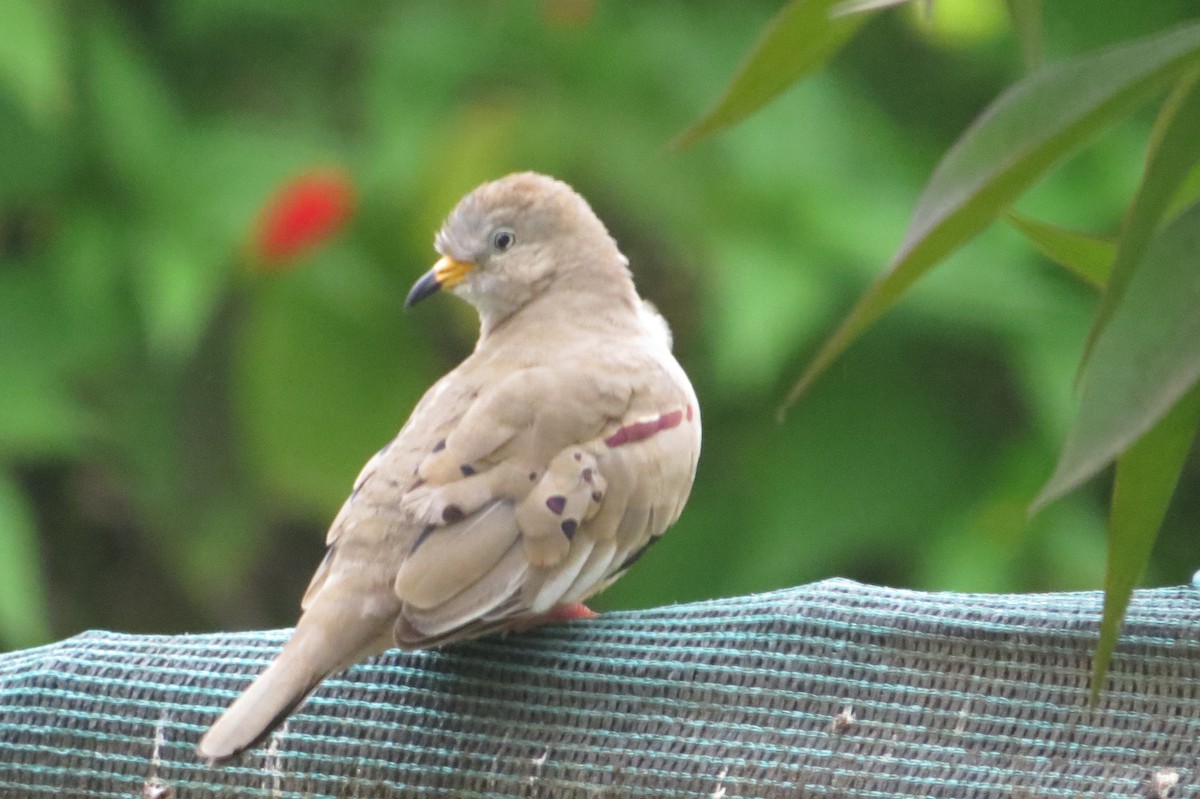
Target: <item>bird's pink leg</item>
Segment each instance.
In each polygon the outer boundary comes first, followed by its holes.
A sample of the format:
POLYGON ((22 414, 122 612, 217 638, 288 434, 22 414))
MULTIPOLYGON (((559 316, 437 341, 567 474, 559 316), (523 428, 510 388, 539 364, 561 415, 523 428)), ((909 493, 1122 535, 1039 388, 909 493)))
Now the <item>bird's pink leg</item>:
POLYGON ((581 603, 571 603, 557 606, 542 614, 525 618, 513 626, 513 631, 522 632, 546 624, 552 624, 597 618, 600 614, 581 603))

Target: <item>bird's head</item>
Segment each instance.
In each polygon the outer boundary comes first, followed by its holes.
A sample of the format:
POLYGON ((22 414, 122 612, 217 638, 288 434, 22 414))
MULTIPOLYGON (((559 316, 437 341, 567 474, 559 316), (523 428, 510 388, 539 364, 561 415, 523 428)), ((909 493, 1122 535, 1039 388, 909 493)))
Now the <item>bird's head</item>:
POLYGON ((407 308, 444 288, 476 306, 485 329, 507 318, 534 299, 562 286, 577 292, 610 282, 612 274, 628 275, 625 259, 586 201, 565 183, 537 173, 523 171, 480 186, 459 201, 436 236, 435 246, 442 258, 414 284, 405 302, 407 308))

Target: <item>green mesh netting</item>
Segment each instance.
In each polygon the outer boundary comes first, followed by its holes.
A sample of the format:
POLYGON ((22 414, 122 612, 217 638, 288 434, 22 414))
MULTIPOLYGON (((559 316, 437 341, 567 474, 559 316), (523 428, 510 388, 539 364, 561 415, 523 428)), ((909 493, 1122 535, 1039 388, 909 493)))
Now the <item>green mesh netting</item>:
POLYGON ((1006 595, 924 594, 833 580, 769 594, 633 612, 425 653, 392 652, 326 682, 269 743, 223 769, 204 766, 193 755, 197 737, 281 645, 287 631, 166 637, 90 632, 54 645, 0 656, 0 794, 7 796, 132 797, 701 797, 713 799, 789 797, 1129 797, 1192 796, 1200 749, 1200 590, 1184 587, 1137 592, 1102 706, 1087 708, 1088 673, 1101 602, 1100 594, 1006 595))

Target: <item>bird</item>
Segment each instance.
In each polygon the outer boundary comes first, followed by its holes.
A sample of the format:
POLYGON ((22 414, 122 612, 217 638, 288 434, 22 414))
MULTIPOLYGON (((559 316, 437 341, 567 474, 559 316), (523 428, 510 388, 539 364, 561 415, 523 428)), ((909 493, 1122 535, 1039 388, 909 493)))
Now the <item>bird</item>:
POLYGON ((693 386, 672 353, 672 333, 658 310, 638 295, 627 259, 586 200, 564 182, 535 172, 519 172, 479 185, 455 206, 434 238, 439 260, 415 282, 404 303, 407 309, 442 290, 469 302, 479 314, 479 338, 471 354, 427 390, 397 435, 366 463, 328 531, 326 552, 303 598, 298 623, 277 657, 223 713, 197 744, 201 760, 220 765, 266 739, 326 677, 392 647, 415 650, 594 614, 581 603, 616 580, 678 519, 693 487, 701 445, 700 410, 693 386))

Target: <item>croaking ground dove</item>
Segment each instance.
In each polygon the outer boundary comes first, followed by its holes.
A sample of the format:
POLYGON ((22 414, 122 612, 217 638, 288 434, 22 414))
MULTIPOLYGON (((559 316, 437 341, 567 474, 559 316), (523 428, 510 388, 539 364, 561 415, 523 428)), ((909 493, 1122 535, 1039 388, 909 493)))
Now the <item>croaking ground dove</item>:
POLYGON ((479 187, 459 202, 435 239, 441 260, 412 287, 407 307, 444 288, 470 302, 478 310, 482 328, 474 352, 425 394, 398 435, 366 464, 327 534, 328 550, 305 595, 299 625, 276 659, 223 714, 198 744, 199 756, 211 762, 224 761, 260 741, 285 719, 325 677, 392 646, 416 649, 591 613, 577 604, 611 584, 679 517, 693 482, 701 441, 699 407, 689 380, 671 353, 671 335, 664 319, 636 293, 626 259, 585 200, 564 183, 533 173, 517 173, 479 187))

